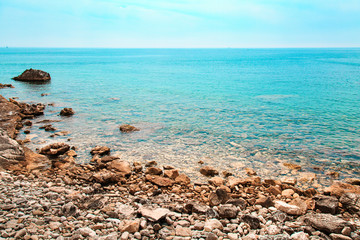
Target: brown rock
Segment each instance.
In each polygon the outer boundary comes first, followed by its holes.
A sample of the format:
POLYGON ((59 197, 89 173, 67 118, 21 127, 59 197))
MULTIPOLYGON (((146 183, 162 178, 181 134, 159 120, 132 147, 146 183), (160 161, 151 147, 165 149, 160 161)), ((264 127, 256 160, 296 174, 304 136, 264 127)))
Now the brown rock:
POLYGON ((103 184, 108 184, 115 183, 119 182, 122 178, 122 176, 112 172, 105 169, 104 170, 97 172, 93 174, 92 179, 96 182, 103 184))
POLYGON ((165 208, 159 208, 153 209, 146 207, 140 207, 139 212, 142 216, 150 220, 150 221, 157 222, 164 218, 168 214, 171 212, 169 209, 165 208))
POLYGON ((219 174, 217 170, 216 171, 213 167, 207 166, 205 166, 200 169, 200 173, 204 175, 205 176, 214 176, 219 174))
POLYGON ((293 199, 289 204, 292 205, 294 205, 300 208, 300 214, 298 215, 304 215, 306 212, 308 208, 308 207, 307 203, 298 197, 298 198, 293 199))
POLYGON ((304 222, 314 228, 327 233, 341 233, 344 227, 349 226, 348 222, 338 217, 334 216, 330 214, 316 213, 318 214, 309 214, 305 216, 304 222))
POLYGON ((24 147, 25 157, 25 166, 28 171, 40 170, 49 169, 51 166, 51 161, 46 156, 39 154, 35 153, 31 150, 28 148, 24 147))
POLYGON ((119 127, 119 128, 121 132, 126 133, 137 131, 140 131, 140 129, 128 124, 124 124, 119 127))
POLYGON ((345 182, 352 185, 360 185, 360 179, 356 178, 347 178, 343 180, 345 181, 345 182))
POLYGON ((172 186, 175 182, 176 181, 171 180, 171 179, 155 175, 146 175, 146 180, 151 182, 159 186, 164 187, 172 186))
POLYGON ((16 134, 17 134, 16 127, 17 124, 21 119, 20 115, 19 117, 20 109, 16 104, 10 102, 2 96, 0 94, 0 117, 1 115, 0 128, 3 129, 7 133, 10 138, 15 138, 16 134))
POLYGON ((346 183, 345 183, 338 181, 334 181, 332 185, 329 187, 324 189, 324 192, 334 196, 340 197, 345 193, 353 193, 360 194, 360 186, 353 185, 346 183))
POLYGON ((96 146, 96 147, 92 149, 90 153, 93 155, 100 155, 102 156, 110 153, 110 148, 109 148, 105 146, 96 146))
POLYGON ((290 169, 295 170, 300 170, 301 168, 301 166, 296 164, 290 163, 283 163, 284 166, 290 169))
POLYGON ((148 167, 145 172, 145 174, 156 175, 160 175, 162 174, 162 170, 160 168, 154 167, 148 167))
POLYGON ((22 74, 18 76, 13 78, 15 80, 22 81, 41 82, 47 81, 51 80, 50 74, 44 71, 30 68, 31 69, 26 69, 22 74))
POLYGON ((131 175, 132 171, 131 166, 129 162, 118 159, 116 160, 114 160, 108 163, 107 168, 110 169, 114 170, 118 173, 119 173, 124 176, 128 176, 131 175))
POLYGON ((303 210, 299 207, 295 205, 289 204, 282 201, 275 201, 275 208, 286 213, 290 215, 303 215, 303 210))
POLYGON ((185 174, 180 174, 177 178, 176 176, 175 182, 180 184, 182 185, 186 185, 190 184, 191 181, 189 177, 185 174))
POLYGON ((268 207, 267 208, 274 205, 274 203, 270 197, 262 196, 260 196, 260 197, 256 199, 255 205, 260 205, 264 207, 268 207))
POLYGON ((63 154, 67 152, 70 148, 70 146, 64 143, 53 143, 55 144, 51 144, 44 147, 40 150, 40 154, 48 155, 53 156, 55 156, 63 154))
POLYGON ((172 170, 164 170, 164 176, 174 180, 179 176, 179 174, 178 170, 174 169, 170 169, 172 170))
POLYGON ((282 184, 286 184, 289 185, 294 186, 297 182, 296 178, 290 177, 284 177, 280 180, 282 184))
POLYGON ((67 117, 71 116, 75 114, 75 111, 71 108, 65 108, 60 111, 60 116, 67 116, 67 117))
POLYGON ((10 84, 1 84, 0 82, 0 89, 7 88, 14 88, 14 86, 10 84))
POLYGON ((1 168, 5 169, 9 169, 15 165, 19 165, 18 164, 23 162, 25 158, 23 149, 18 143, 18 142, 8 136, 6 132, 2 129, 0 127, 0 170, 1 168))
POLYGON ((139 220, 126 220, 124 221, 120 224, 119 228, 121 232, 125 232, 134 233, 139 231, 139 229, 140 225, 139 220))
POLYGON ((224 188, 219 188, 214 192, 210 193, 209 198, 209 205, 212 206, 217 206, 217 205, 226 203, 230 198, 229 194, 227 192, 224 188))
POLYGON ((337 198, 333 196, 328 196, 320 195, 314 197, 315 203, 315 209, 319 209, 322 213, 327 213, 336 214, 336 213, 338 210, 339 206, 339 202, 337 198))
POLYGON ((218 186, 224 185, 224 179, 220 177, 216 176, 214 177, 210 179, 209 178, 209 182, 211 185, 218 186))
POLYGON ((258 174, 255 172, 256 171, 251 168, 245 168, 246 174, 250 176, 254 176, 258 174))

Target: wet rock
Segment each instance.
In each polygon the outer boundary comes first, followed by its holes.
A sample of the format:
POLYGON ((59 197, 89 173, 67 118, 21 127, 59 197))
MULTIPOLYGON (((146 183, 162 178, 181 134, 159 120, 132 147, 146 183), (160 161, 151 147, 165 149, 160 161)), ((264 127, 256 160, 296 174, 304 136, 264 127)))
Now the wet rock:
POLYGON ((146 175, 146 180, 151 182, 159 186, 164 187, 172 186, 175 182, 176 181, 171 180, 171 179, 155 175, 146 175))
POLYGON ((205 176, 214 176, 219 174, 217 170, 210 166, 205 166, 200 169, 200 173, 205 176))
POLYGON ((0 82, 0 89, 7 88, 13 88, 15 87, 11 84, 1 84, 0 82))
POLYGON ((18 76, 13 78, 15 80, 22 81, 39 82, 43 82, 51 80, 50 74, 44 71, 30 68, 31 69, 26 69, 22 74, 18 76))
POLYGON ((93 155, 98 155, 102 156, 110 153, 110 148, 105 146, 97 146, 93 148, 90 153, 93 155))
POLYGON ((346 178, 344 181, 349 184, 354 185, 360 185, 360 179, 356 178, 346 178))
POLYGON ((290 163, 283 163, 284 166, 292 170, 301 170, 301 166, 296 164, 290 163))
POLYGON ((275 200, 275 208, 286 213, 290 215, 302 215, 303 213, 303 212, 300 208, 300 207, 286 203, 282 201, 277 200, 276 202, 275 200))
POLYGON ((19 164, 25 160, 25 154, 23 149, 18 143, 18 142, 10 138, 6 132, 2 129, 0 127, 0 168, 8 169, 15 165, 19 164))
POLYGON ((160 175, 162 174, 162 170, 160 168, 154 167, 148 167, 145 172, 145 174, 156 175, 160 175))
POLYGON ((282 184, 285 184, 293 186, 296 185, 297 182, 296 178, 290 177, 284 177, 280 180, 282 184))
POLYGON ((46 155, 55 156, 63 154, 67 152, 70 148, 70 146, 64 143, 55 143, 46 146, 41 149, 39 153, 42 154, 46 155))
POLYGON ((316 213, 318 214, 309 214, 305 216, 304 222, 314 228, 327 233, 341 233, 342 229, 348 225, 347 221, 344 220, 338 217, 334 216, 330 214, 316 213))
POLYGON ((348 210, 350 213, 354 213, 360 216, 360 194, 350 193, 345 193, 340 199, 340 201, 344 208, 348 210))
POLYGON ((142 207, 139 209, 139 213, 144 217, 150 220, 150 221, 157 222, 162 219, 166 217, 166 215, 170 213, 171 211, 168 209, 164 208, 160 208, 152 209, 144 207, 142 207))
POLYGON ((170 169, 172 170, 165 170, 164 172, 164 176, 174 180, 179 176, 179 171, 175 169, 170 169))
POLYGON ((319 195, 314 197, 315 203, 315 209, 317 209, 321 211, 323 213, 327 213, 336 214, 337 210, 338 212, 339 203, 338 199, 336 197, 330 196, 319 195))
POLYGON ((250 228, 253 229, 259 229, 260 227, 260 220, 259 218, 252 215, 247 214, 245 215, 244 215, 240 218, 242 222, 244 222, 248 224, 249 224, 250 228))
POLYGON ((257 175, 257 174, 254 169, 250 168, 245 168, 246 174, 250 176, 254 176, 257 175))
POLYGON ((132 171, 132 170, 131 166, 129 162, 118 159, 112 161, 107 164, 109 170, 110 169, 111 169, 124 176, 127 176, 131 175, 132 171))
POLYGON ((65 116, 67 117, 72 116, 76 113, 75 112, 72 108, 65 108, 60 111, 60 116, 65 116))
POLYGON ((239 211, 235 206, 228 204, 224 205, 222 205, 218 207, 218 213, 221 218, 226 218, 231 219, 236 218, 239 211))
POLYGON ((137 131, 140 131, 140 129, 128 124, 124 124, 119 127, 119 128, 121 132, 126 133, 137 131))

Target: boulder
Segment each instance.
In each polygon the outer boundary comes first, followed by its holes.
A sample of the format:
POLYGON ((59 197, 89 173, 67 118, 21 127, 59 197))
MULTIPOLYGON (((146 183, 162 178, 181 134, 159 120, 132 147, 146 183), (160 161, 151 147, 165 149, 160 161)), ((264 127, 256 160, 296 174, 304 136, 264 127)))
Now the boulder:
POLYGON ((131 175, 132 171, 132 169, 130 163, 126 161, 118 159, 117 159, 108 163, 108 169, 114 170, 118 173, 119 173, 124 176, 128 176, 131 175))
POLYGON ((146 175, 146 180, 151 182, 159 186, 164 187, 172 186, 175 182, 175 181, 168 178, 163 177, 156 175, 146 175))
POLYGON ((217 170, 210 166, 205 166, 200 169, 200 173, 205 176, 214 176, 219 174, 219 172, 217 170))
POLYGON ((30 68, 31 69, 26 69, 22 74, 18 76, 13 78, 15 80, 22 81, 39 82, 43 82, 51 80, 50 74, 44 71, 30 68))
POLYGON ((137 131, 140 131, 140 129, 128 124, 124 124, 119 127, 119 128, 121 132, 126 133, 137 131))
POLYGON ((179 171, 175 169, 172 169, 168 170, 164 170, 164 176, 171 179, 175 180, 179 175, 179 171))
POLYGON ((28 171, 43 170, 48 169, 50 168, 52 163, 51 162, 48 157, 47 157, 44 155, 38 154, 26 147, 24 147, 25 159, 25 167, 28 171))
POLYGON ((71 116, 75 114, 75 111, 71 108, 65 108, 60 111, 60 116, 67 116, 67 117, 71 116))
POLYGON ((110 153, 110 148, 105 146, 97 146, 93 148, 90 153, 92 154, 90 155, 98 155, 102 156, 110 153))
POLYGON ((0 95, 0 117, 1 119, 0 124, 0 128, 4 130, 8 135, 11 138, 15 138, 17 131, 16 126, 19 121, 21 121, 21 118, 19 114, 20 112, 20 107, 4 98, 4 97, 0 95))
POLYGON ((315 203, 315 209, 317 209, 321 211, 323 213, 327 213, 336 214, 336 213, 338 210, 339 206, 339 202, 337 198, 333 196, 328 196, 320 195, 314 197, 315 203))
POLYGON ((222 188, 218 188, 215 192, 210 193, 209 198, 209 202, 210 206, 215 206, 226 203, 230 198, 229 194, 227 193, 226 189, 222 188))
POLYGON ((16 165, 19 163, 21 163, 25 160, 25 156, 23 148, 18 144, 18 142, 8 136, 6 132, 2 129, 0 127, 0 168, 7 169, 11 168, 11 166, 16 165))
POLYGON ((360 216, 360 196, 359 194, 351 193, 345 193, 340 199, 340 201, 344 208, 348 210, 351 213, 355 213, 360 216))
POLYGON ((70 148, 70 146, 64 143, 55 143, 46 146, 41 149, 39 153, 42 154, 46 155, 55 156, 63 154, 67 152, 70 148))
POLYGON ((360 186, 350 184, 338 181, 334 181, 332 185, 331 186, 324 189, 324 192, 331 195, 338 197, 340 197, 345 193, 353 193, 360 194, 360 186))
POLYGON ((309 214, 305 216, 304 221, 306 224, 318 230, 322 231, 326 233, 341 233, 344 227, 348 226, 349 224, 348 222, 338 217, 332 215, 330 214, 319 213, 315 214, 309 214))
POLYGON ((175 182, 182 185, 186 185, 190 184, 191 180, 190 179, 187 175, 182 173, 183 174, 181 174, 175 178, 175 182))
POLYGON ((221 218, 233 219, 236 218, 239 211, 236 207, 230 204, 225 204, 227 205, 222 205, 218 207, 218 213, 221 218))

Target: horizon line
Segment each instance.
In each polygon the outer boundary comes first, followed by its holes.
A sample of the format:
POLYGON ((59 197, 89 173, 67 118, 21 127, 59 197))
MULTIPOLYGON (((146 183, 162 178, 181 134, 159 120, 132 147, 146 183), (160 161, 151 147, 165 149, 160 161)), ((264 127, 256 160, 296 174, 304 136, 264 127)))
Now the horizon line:
POLYGON ((41 47, 17 46, 13 47, 9 46, 0 46, 0 48, 6 48, 4 49, 13 48, 20 48, 47 49, 341 49, 360 48, 360 46, 313 46, 303 47, 299 46, 287 47, 59 47, 61 46, 55 47, 41 47))

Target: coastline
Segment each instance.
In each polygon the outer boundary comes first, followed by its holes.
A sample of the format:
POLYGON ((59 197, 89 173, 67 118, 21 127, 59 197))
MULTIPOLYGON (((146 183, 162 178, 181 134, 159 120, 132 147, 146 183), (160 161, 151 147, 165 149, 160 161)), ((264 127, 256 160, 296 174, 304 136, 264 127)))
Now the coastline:
MULTIPOLYGON (((50 146, 36 153, 25 147, 22 142, 18 145, 12 141, 16 136, 16 132, 27 122, 44 113, 44 104, 21 104, 13 100, 8 101, 1 96, 1 131, 10 136, 10 140, 19 151, 12 161, 4 165, 8 170, 1 172, 1 207, 0 222, 3 226, 0 230, 2 238, 35 239, 135 239, 307 239, 359 239, 360 193, 359 179, 349 179, 347 183, 336 181, 321 192, 313 188, 301 189, 297 179, 291 177, 279 180, 262 179, 251 169, 247 170, 249 177, 240 178, 228 173, 223 176, 210 166, 203 167, 201 171, 208 179, 208 183, 197 182, 170 166, 158 166, 154 160, 144 165, 138 162, 131 162, 109 155, 109 149, 105 146, 93 149, 93 160, 88 164, 77 164, 75 160, 76 152, 65 143, 50 146)), ((296 164, 288 167, 296 169, 296 164)))

